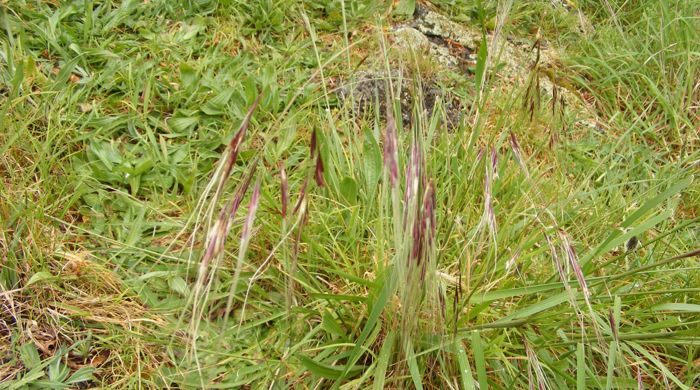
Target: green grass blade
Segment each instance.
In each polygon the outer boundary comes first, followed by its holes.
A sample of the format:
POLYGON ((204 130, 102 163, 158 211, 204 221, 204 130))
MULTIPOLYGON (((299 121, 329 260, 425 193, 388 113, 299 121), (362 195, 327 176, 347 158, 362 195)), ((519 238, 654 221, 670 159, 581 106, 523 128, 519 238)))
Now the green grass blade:
POLYGON ((374 374, 374 390, 383 390, 386 378, 386 374, 390 361, 394 347, 395 341, 395 333, 389 332, 385 337, 384 341, 377 360, 377 365, 374 374))
POLYGON ((409 369, 410 375, 414 385, 417 390, 423 390, 422 378, 416 357, 411 341, 409 340, 407 343, 407 350, 406 352, 407 356, 406 358, 409 369))
POLYGON ((462 389, 467 390, 474 390, 475 386, 470 364, 462 342, 461 340, 455 340, 453 347, 454 351, 457 356, 458 364, 459 366, 462 389))
POLYGON ((613 340, 610 342, 609 347, 607 366, 606 386, 605 387, 606 390, 610 390, 612 388, 614 375, 615 365, 617 357, 617 342, 613 340))
POLYGON ((472 347, 475 364, 477 372, 477 378, 479 383, 479 387, 482 389, 488 388, 488 382, 486 370, 486 361, 485 359, 483 342, 479 331, 474 331, 476 332, 472 332, 472 347))
POLYGON ((583 343, 578 343, 576 353, 576 386, 577 390, 586 390, 586 371, 585 352, 585 348, 583 343))
POLYGON ((336 380, 334 387, 339 386, 339 382, 344 379, 349 372, 351 367, 355 364, 360 357, 363 345, 374 329, 377 326, 380 316, 394 291, 393 284, 393 268, 388 268, 384 278, 384 282, 381 291, 373 305, 372 310, 362 331, 355 343, 355 346, 352 351, 344 372, 336 380))

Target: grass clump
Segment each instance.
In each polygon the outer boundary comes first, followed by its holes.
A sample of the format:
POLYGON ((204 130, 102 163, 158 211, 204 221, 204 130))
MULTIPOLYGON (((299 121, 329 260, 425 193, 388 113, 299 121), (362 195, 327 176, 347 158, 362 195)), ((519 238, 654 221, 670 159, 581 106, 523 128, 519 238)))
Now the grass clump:
MULTIPOLYGON (((545 0, 531 4, 466 3, 451 9, 450 17, 481 28, 486 39, 471 51, 474 66, 466 73, 436 64, 428 51, 416 53, 393 46, 392 23, 410 23, 415 2, 316 2, 270 1, 105 3, 9 1, 1 8, 0 135, 0 381, 11 388, 130 387, 167 388, 585 388, 696 388, 699 378, 697 336, 699 317, 697 130, 696 4, 692 2, 557 5, 545 0), (520 64, 529 70, 501 78, 500 41, 512 36, 529 41, 528 48, 558 50, 556 61, 520 64), (340 93, 365 72, 378 87, 360 110, 340 93), (455 100, 445 103, 439 94, 424 96, 435 85, 449 89, 455 100), (546 10, 546 20, 532 10, 546 10)), ((450 2, 435 3, 444 12, 450 2)))

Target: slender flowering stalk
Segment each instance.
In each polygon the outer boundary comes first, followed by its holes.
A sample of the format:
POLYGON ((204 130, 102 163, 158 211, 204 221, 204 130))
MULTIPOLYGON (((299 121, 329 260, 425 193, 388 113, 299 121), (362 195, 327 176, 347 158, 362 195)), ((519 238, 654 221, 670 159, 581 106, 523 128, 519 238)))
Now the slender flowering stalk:
POLYGON ((484 152, 484 148, 482 147, 480 147, 476 157, 475 160, 474 164, 478 164, 481 160, 483 157, 484 152))
POLYGON ((513 253, 511 257, 506 263, 505 267, 506 271, 509 271, 515 267, 517 271, 516 265, 520 255, 520 248, 513 253))
MULTIPOLYGON (((567 276, 559 257, 557 250, 549 236, 545 233, 544 235, 550 250, 557 272, 564 285, 565 289, 569 292, 570 298, 572 295, 569 284, 567 276)), ((572 299, 572 303, 575 303, 575 299, 572 299)))
POLYGON ((248 212, 245 219, 242 230, 236 266, 232 283, 230 287, 228 299, 225 312, 226 313, 223 326, 226 329, 230 311, 232 307, 236 289, 239 280, 242 267, 250 240, 252 236, 253 223, 255 219, 256 212, 259 204, 261 182, 258 177, 248 206, 248 212))
POLYGON ((240 205, 249 187, 255 172, 256 172, 259 159, 255 159, 244 181, 237 191, 231 203, 231 207, 229 209, 229 221, 232 221, 234 216, 240 205))
POLYGON ((614 339, 614 340, 619 342, 617 325, 615 319, 614 314, 612 308, 609 309, 608 318, 609 322, 614 339))
MULTIPOLYGON (((287 235, 287 218, 289 199, 289 195, 288 180, 283 161, 280 165, 280 181, 281 203, 281 229, 282 243, 287 235)), ((288 314, 289 314, 292 306, 293 288, 293 277, 291 263, 287 251, 286 244, 282 248, 282 257, 286 260, 285 265, 287 276, 287 281, 285 295, 285 306, 288 314)), ((244 318, 241 315, 241 320, 244 318)))
POLYGON ((280 184, 281 192, 281 215, 284 220, 287 215, 287 211, 289 199, 288 190, 288 181, 286 173, 283 164, 282 164, 280 168, 280 178, 281 186, 280 184))
MULTIPOLYGON (((190 331, 193 335, 198 333, 199 321, 204 311, 209 291, 214 279, 212 276, 215 272, 219 262, 214 262, 209 272, 210 264, 215 259, 220 259, 231 224, 243 196, 247 189, 247 183, 239 187, 237 195, 219 213, 217 220, 212 225, 211 220, 226 183, 230 176, 236 161, 242 143, 254 112, 262 96, 258 95, 256 99, 247 112, 238 130, 229 143, 210 181, 206 186, 203 194, 197 204, 195 214, 201 213, 211 190, 217 188, 212 197, 210 197, 206 211, 209 229, 206 239, 206 247, 200 263, 197 278, 190 301, 192 305, 191 312, 192 318, 190 331)), ((192 246, 194 246, 195 238, 199 228, 199 220, 194 225, 192 236, 192 246)), ((196 351, 196 339, 192 338, 192 351, 196 351)))
POLYGON ((436 205, 436 201, 435 186, 433 180, 431 179, 427 187, 424 197, 423 205, 423 209, 424 221, 429 226, 425 229, 429 233, 428 237, 431 244, 435 238, 436 232, 436 217, 435 213, 436 205))
POLYGON ((481 228, 485 224, 487 225, 494 244, 495 252, 498 253, 497 242, 497 226, 494 209, 493 210, 492 192, 493 182, 498 175, 497 170, 497 156, 495 148, 491 148, 490 164, 486 162, 484 181, 484 212, 481 220, 479 224, 481 228))
POLYGON ((530 364, 534 369, 537 381, 538 389, 543 390, 550 388, 540 362, 536 354, 532 349, 527 340, 523 338, 523 342, 528 360, 530 364))
MULTIPOLYGON (((572 290, 568 280, 568 278, 562 263, 559 257, 558 252, 554 244, 547 233, 544 233, 545 238, 549 247, 558 275, 563 284, 571 305, 579 317, 581 316, 580 310, 573 290, 572 290)), ((581 329, 585 328, 582 318, 581 317, 580 322, 581 329)))
POLYGON ((422 172, 422 159, 419 147, 416 141, 414 140, 411 147, 411 156, 406 168, 405 186, 406 185, 404 196, 404 222, 406 229, 409 225, 408 222, 409 210, 414 210, 414 197, 418 196, 420 188, 422 172))
POLYGON ((519 144, 513 132, 510 132, 510 140, 511 150, 512 150, 517 162, 521 168, 525 173, 526 176, 529 177, 529 172, 525 164, 519 144))
POLYGON ((220 255, 225 245, 226 238, 231 227, 233 220, 243 198, 249 187, 252 178, 257 168, 257 160, 255 160, 252 165, 244 181, 238 188, 235 195, 220 212, 217 220, 208 235, 206 248, 203 256, 200 262, 200 266, 197 285, 200 286, 206 277, 209 265, 212 259, 220 255))
POLYGON ((559 234, 562 241, 563 248, 567 256, 570 265, 574 271, 577 280, 584 294, 584 297, 588 305, 590 305, 589 299, 590 295, 590 292, 583 274, 582 270, 579 265, 575 251, 568 238, 568 235, 564 231, 560 230, 559 234))
POLYGON ((423 199, 423 203, 421 211, 421 235, 420 240, 423 244, 418 258, 422 260, 421 269, 421 282, 425 279, 426 272, 428 268, 429 256, 430 249, 434 244, 434 240, 436 232, 435 201, 435 195, 434 184, 431 180, 426 189, 423 199))
POLYGON ((311 135, 310 146, 310 155, 312 159, 316 154, 317 146, 317 135, 316 130, 313 130, 311 135))
POLYGON ((492 148, 491 151, 491 161, 492 177, 494 180, 498 178, 499 177, 498 172, 497 165, 498 167, 498 157, 496 148, 492 148))
POLYGON ((222 256, 225 245, 226 239, 230 230, 237 211, 248 188, 257 167, 257 158, 251 166, 247 175, 243 182, 238 188, 235 195, 225 206, 220 212, 217 220, 214 225, 210 230, 207 239, 207 246, 200 262, 197 278, 193 293, 193 301, 191 330, 192 334, 197 334, 199 321, 197 319, 203 315, 205 308, 205 303, 214 280, 213 275, 218 267, 218 263, 222 256), (217 261, 210 265, 215 258, 217 261))
POLYGON ((638 364, 636 368, 637 368, 637 376, 636 374, 637 380, 637 386, 638 390, 644 390, 644 385, 642 377, 642 373, 640 365, 638 364))
POLYGON ((308 182, 308 176, 307 176, 302 183, 299 196, 293 210, 294 213, 298 213, 302 204, 305 199, 307 190, 308 182))
POLYGON ((394 119, 390 114, 388 114, 386 132, 384 146, 384 163, 388 170, 390 179, 391 187, 395 188, 398 175, 397 152, 397 144, 396 127, 394 119))
POLYGON ((261 183, 259 178, 258 178, 250 200, 248 211, 244 224, 243 229, 241 236, 241 242, 247 243, 251 237, 252 228, 256 213, 259 203, 260 191, 261 183))
POLYGON ((567 233, 560 229, 559 235, 562 242, 562 246, 570 265, 573 270, 578 283, 583 293, 585 302, 590 314, 597 340, 602 348, 606 348, 606 344, 604 343, 602 335, 596 321, 596 317, 590 299, 591 294, 586 281, 582 270, 579 265, 575 250, 570 242, 567 233))

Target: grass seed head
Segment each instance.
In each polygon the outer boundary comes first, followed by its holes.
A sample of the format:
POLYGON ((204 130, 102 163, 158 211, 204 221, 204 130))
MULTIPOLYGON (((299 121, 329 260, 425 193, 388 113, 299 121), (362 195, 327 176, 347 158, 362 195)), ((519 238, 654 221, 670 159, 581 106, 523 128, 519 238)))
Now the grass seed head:
POLYGON ((259 103, 261 96, 259 94, 252 106, 248 110, 244 119, 237 132, 231 140, 227 148, 227 151, 224 170, 219 182, 219 187, 217 192, 220 192, 231 173, 232 168, 236 161, 239 150, 248 128, 253 114, 259 103))
POLYGON ((314 177, 316 182, 319 187, 323 187, 325 185, 324 176, 323 178, 324 170, 324 164, 320 154, 316 156, 315 175, 314 177))

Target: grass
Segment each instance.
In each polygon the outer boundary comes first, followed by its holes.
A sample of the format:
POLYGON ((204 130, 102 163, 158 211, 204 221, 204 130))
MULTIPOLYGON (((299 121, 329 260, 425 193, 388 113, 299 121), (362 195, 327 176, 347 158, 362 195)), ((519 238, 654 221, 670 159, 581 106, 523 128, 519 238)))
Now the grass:
POLYGON ((533 42, 539 38, 558 50, 556 61, 532 67, 528 81, 499 78, 499 57, 488 44, 477 50, 474 74, 463 74, 435 65, 428 56, 394 49, 390 25, 408 20, 415 2, 341 1, 196 1, 53 2, 0 0, 0 176, 0 388, 464 388, 696 388, 700 382, 700 266, 698 259, 700 128, 697 48, 700 43, 697 1, 581 1, 566 8, 549 1, 515 3, 434 1, 437 10, 459 22, 533 42), (383 81, 393 93, 361 113, 335 93, 364 69, 393 69, 383 81), (425 86, 433 81, 462 98, 462 124, 448 128, 446 103, 429 112, 423 109, 425 86), (415 98, 410 121, 402 120, 401 87, 415 98), (556 97, 529 87, 546 78, 555 82, 556 97))

